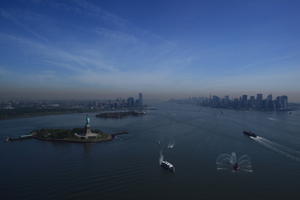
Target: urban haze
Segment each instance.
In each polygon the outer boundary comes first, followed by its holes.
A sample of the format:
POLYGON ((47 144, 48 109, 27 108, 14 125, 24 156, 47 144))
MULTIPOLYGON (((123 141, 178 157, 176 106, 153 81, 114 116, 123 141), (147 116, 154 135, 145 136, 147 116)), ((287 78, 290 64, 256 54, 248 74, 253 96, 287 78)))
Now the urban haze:
POLYGON ((300 0, 186 0, 1 0, 0 5, 0 73, 0 199, 99 199, 103 200, 126 199, 259 199, 299 199, 300 171, 300 19, 300 0))

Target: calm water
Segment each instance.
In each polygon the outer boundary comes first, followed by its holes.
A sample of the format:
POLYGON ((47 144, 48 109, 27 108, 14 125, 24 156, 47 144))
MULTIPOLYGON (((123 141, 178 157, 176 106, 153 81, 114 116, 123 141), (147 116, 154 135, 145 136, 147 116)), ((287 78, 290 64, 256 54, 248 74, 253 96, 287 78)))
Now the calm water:
MULTIPOLYGON (((222 115, 220 110, 187 105, 165 104, 157 105, 158 110, 149 111, 146 116, 137 118, 133 117, 120 120, 108 119, 99 119, 90 114, 92 126, 108 132, 113 132, 126 129, 129 133, 112 142, 93 144, 50 143, 41 141, 32 140, 10 143, 0 143, 0 199, 155 199, 254 199, 300 199, 300 111, 295 112, 291 115, 284 113, 276 114, 270 113, 224 110, 222 115), (250 173, 242 172, 220 171, 216 170, 216 159, 219 154, 236 152, 238 156, 245 154, 250 156, 254 172, 250 173), (163 150, 165 158, 176 166, 176 173, 172 174, 160 168, 158 162, 160 150, 163 150), (260 143, 242 135, 242 130, 252 130, 264 138, 272 143, 260 143), (173 149, 166 148, 170 142, 176 142, 173 149)), ((66 115, 52 116, 0 121, 1 132, 0 136, 11 136, 25 134, 34 129, 45 127, 69 128, 83 126, 85 114, 66 115)))

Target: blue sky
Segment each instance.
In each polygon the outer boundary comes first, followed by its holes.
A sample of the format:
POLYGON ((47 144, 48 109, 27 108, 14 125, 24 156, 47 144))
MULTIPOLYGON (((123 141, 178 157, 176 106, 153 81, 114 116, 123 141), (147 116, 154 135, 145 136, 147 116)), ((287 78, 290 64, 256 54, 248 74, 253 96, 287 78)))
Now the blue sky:
POLYGON ((239 95, 243 93, 254 94, 258 92, 289 95, 292 101, 300 101, 300 86, 299 82, 300 72, 300 1, 277 0, 227 1, 216 0, 210 1, 178 1, 168 0, 164 1, 112 0, 106 1, 72 0, 68 1, 26 0, 10 1, 0 2, 0 93, 1 97, 36 98, 100 98, 133 95, 140 91, 150 98, 162 98, 207 95, 211 93, 219 95, 239 95))

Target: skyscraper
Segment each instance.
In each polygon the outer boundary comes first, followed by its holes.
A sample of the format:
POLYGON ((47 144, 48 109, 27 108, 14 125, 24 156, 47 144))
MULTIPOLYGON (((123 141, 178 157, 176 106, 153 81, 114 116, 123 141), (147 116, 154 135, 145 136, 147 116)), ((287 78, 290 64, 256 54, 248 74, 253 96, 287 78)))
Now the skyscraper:
POLYGON ((266 99, 266 109, 269 110, 273 110, 274 108, 274 103, 272 98, 272 94, 269 94, 266 99))
POLYGON ((288 108, 288 97, 284 95, 282 96, 280 96, 280 109, 283 110, 287 110, 288 108))
POLYGON ((242 107, 247 107, 248 105, 248 96, 246 95, 242 95, 242 97, 241 101, 242 107))
POLYGON ((134 98, 133 97, 129 97, 127 100, 127 105, 130 107, 134 106, 134 98))
POLYGON ((267 101, 272 101, 272 94, 269 94, 267 97, 267 101))
POLYGON ((257 108, 261 108, 262 107, 263 99, 263 94, 259 94, 261 93, 257 94, 256 103, 257 108))
POLYGON ((143 94, 141 93, 139 93, 139 106, 143 106, 143 94))
POLYGON ((254 108, 255 106, 255 96, 250 96, 250 98, 249 103, 251 108, 254 108))

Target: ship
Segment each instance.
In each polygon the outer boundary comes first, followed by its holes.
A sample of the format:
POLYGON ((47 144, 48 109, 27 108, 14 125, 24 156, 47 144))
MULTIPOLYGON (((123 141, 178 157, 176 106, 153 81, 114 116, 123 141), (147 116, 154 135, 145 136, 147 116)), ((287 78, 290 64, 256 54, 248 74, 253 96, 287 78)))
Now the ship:
POLYGON ((160 166, 163 167, 163 168, 168 170, 174 173, 175 172, 175 168, 173 164, 172 164, 167 161, 164 160, 160 162, 160 166))
POLYGON ((247 135, 246 136, 255 138, 258 136, 256 134, 250 131, 243 131, 243 134, 247 135))

